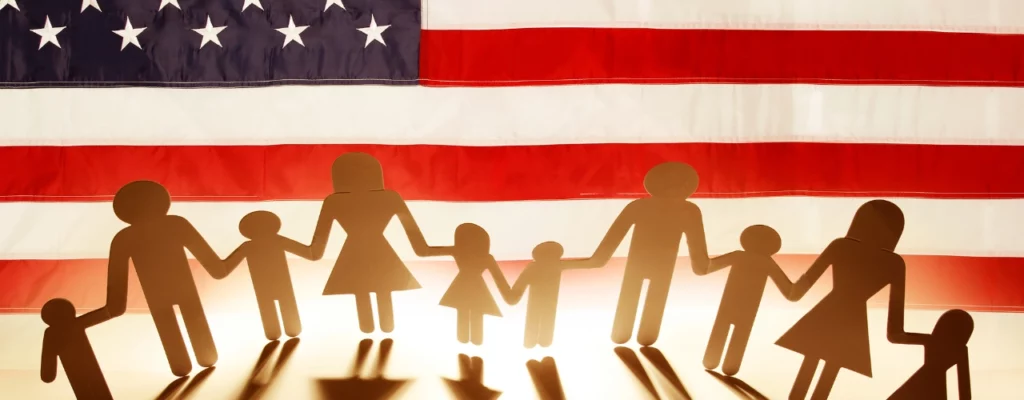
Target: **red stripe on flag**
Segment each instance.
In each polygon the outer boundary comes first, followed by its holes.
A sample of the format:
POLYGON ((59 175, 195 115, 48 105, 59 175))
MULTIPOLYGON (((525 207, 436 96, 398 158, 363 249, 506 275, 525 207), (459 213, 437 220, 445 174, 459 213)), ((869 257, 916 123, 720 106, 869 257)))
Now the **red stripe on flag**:
MULTIPOLYGON (((907 266, 906 304, 910 308, 961 308, 973 311, 994 311, 1015 312, 1024 311, 1024 293, 1020 289, 1024 276, 1024 258, 982 258, 943 256, 904 256, 907 266)), ((0 260, 0 312, 36 312, 48 300, 55 297, 67 298, 81 309, 97 308, 105 304, 106 284, 106 263, 101 259, 82 260, 0 260)), ((193 261, 193 273, 205 305, 220 308, 256 307, 254 303, 239 300, 251 295, 252 288, 248 278, 237 279, 233 276, 221 281, 214 280, 193 261)), ((691 276, 687 257, 678 260, 676 290, 696 303, 719 300, 727 271, 703 277, 691 276)), ((299 296, 319 295, 333 260, 326 260, 313 263, 290 259, 291 271, 299 296)), ((562 282, 569 287, 587 286, 588 279, 599 279, 606 283, 621 280, 622 259, 613 259, 607 268, 573 275, 562 282)), ((431 275, 443 270, 438 265, 454 266, 449 262, 408 262, 410 269, 425 285, 448 285, 431 275)), ((814 259, 814 255, 780 255, 775 258, 793 280, 802 274, 814 259)), ((129 309, 144 310, 146 305, 135 278, 130 278, 129 309)), ((817 297, 831 288, 830 275, 826 273, 807 297, 817 297)), ((524 262, 502 262, 502 268, 511 278, 520 272, 524 262)), ((886 307, 887 296, 875 296, 872 306, 886 307)))
POLYGON ((685 144, 615 144, 489 147, 350 145, 201 146, 0 147, 0 199, 10 201, 39 200, 109 201, 119 187, 138 178, 160 181, 181 201, 321 199, 331 192, 330 166, 336 157, 348 151, 366 151, 376 156, 384 167, 386 184, 410 200, 465 201, 502 201, 589 198, 631 198, 643 193, 642 178, 649 168, 668 159, 691 163, 701 175, 698 197, 749 197, 791 195, 953 198, 1017 198, 1024 194, 1024 181, 1019 175, 1024 169, 1024 146, 974 146, 798 143, 693 143, 685 144))
POLYGON ((546 84, 610 83, 743 83, 896 84, 977 86, 1022 86, 1024 82, 1024 35, 1003 35, 913 31, 737 30, 688 30, 601 28, 532 28, 505 30, 424 30, 421 36, 420 77, 426 86, 508 86, 546 84))

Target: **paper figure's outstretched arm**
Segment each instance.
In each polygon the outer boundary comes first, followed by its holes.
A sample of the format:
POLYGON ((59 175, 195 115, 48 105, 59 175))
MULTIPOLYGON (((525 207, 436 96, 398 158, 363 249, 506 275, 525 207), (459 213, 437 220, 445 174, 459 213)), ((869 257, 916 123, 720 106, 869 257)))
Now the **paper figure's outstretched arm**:
POLYGON ((189 250, 196 259, 210 275, 216 279, 221 279, 227 276, 227 269, 222 260, 207 242, 187 219, 178 216, 182 225, 182 230, 184 247, 189 250))
POLYGON ((910 335, 905 332, 904 319, 905 315, 905 290, 906 268, 902 258, 897 255, 899 263, 893 266, 892 277, 890 284, 889 303, 888 307, 887 338, 891 343, 898 344, 915 344, 923 337, 919 336, 910 335))
POLYGON ((508 295, 505 299, 508 304, 513 305, 518 304, 521 300, 526 290, 532 283, 532 272, 535 267, 533 263, 529 263, 525 268, 521 274, 517 278, 515 282, 510 289, 508 295))
POLYGON ((768 260, 771 264, 769 267, 769 276, 783 295, 789 297, 788 295, 793 292, 794 284, 788 277, 779 265, 773 259, 769 258, 768 260))
POLYGON ((240 264, 246 257, 247 252, 246 249, 250 242, 244 242, 230 254, 222 263, 224 270, 224 277, 230 275, 240 264))
POLYGON ((42 381, 46 383, 50 383, 54 381, 56 377, 58 365, 58 355, 55 350, 56 343, 52 343, 55 339, 50 330, 54 328, 47 328, 44 333, 42 349, 42 353, 40 375, 42 381))
POLYGON ((326 248, 331 230, 334 222, 333 204, 330 196, 324 200, 310 244, 312 260, 318 260, 322 258, 326 248))
POLYGON ((285 251, 293 254, 308 260, 313 260, 314 258, 311 246, 304 245, 290 238, 282 236, 278 236, 279 241, 280 240, 285 251))
POLYGON ((453 256, 455 251, 454 246, 427 246, 423 253, 418 255, 422 257, 449 256, 453 256))
POLYGON ((507 301, 511 296, 511 292, 512 290, 506 278, 500 268, 497 262, 493 257, 489 257, 489 263, 488 261, 487 269, 491 274, 501 296, 507 301))
POLYGON ((692 209, 691 214, 688 218, 685 234, 692 271, 697 274, 708 269, 709 261, 704 225, 701 211, 696 205, 692 205, 692 209))
POLYGON ((972 400, 970 378, 969 357, 969 353, 965 347, 962 353, 961 359, 957 365, 958 381, 958 393, 961 400, 972 400))
POLYGON ((90 326, 95 325, 118 316, 122 315, 126 312, 127 300, 130 253, 120 232, 112 241, 108 258, 108 263, 106 303, 103 307, 77 317, 78 322, 90 326))
MULTIPOLYGON (((722 269, 730 267, 739 262, 739 258, 743 255, 743 251, 734 251, 717 257, 710 259, 708 263, 707 268, 702 271, 695 270, 696 275, 704 275, 712 273, 722 269)), ((784 292, 788 294, 788 291, 784 292)))
POLYGON ((597 263, 594 259, 590 258, 583 258, 581 259, 565 259, 561 260, 559 266, 562 270, 575 269, 589 269, 598 268, 603 265, 597 263))
POLYGON ((629 203, 623 210, 616 219, 595 251, 591 259, 597 266, 604 266, 610 259, 630 229, 635 223, 633 207, 633 203, 629 203))
POLYGON ((834 262, 833 258, 836 251, 836 246, 840 246, 839 241, 844 239, 837 239, 828 245, 824 251, 819 255, 809 268, 793 285, 789 294, 788 299, 792 301, 797 301, 801 299, 824 273, 834 262))
POLYGON ((418 256, 422 257, 426 256, 428 246, 423 234, 409 210, 405 201, 396 193, 395 197, 397 210, 396 215, 404 229, 414 251, 418 256))

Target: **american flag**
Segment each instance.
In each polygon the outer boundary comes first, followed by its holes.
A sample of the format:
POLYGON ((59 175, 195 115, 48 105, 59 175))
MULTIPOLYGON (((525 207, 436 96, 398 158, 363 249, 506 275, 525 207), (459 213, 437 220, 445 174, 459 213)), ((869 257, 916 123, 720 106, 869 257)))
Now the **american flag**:
MULTIPOLYGON (((548 239, 562 242, 568 256, 589 256, 624 204, 643 194, 642 177, 650 167, 668 160, 691 163, 702 177, 695 201, 702 209, 711 255, 736 250, 741 229, 757 223, 773 226, 783 237, 782 263, 800 271, 834 238, 843 236, 856 208, 870 198, 888 198, 903 208, 908 226, 897 249, 908 263, 908 302, 911 306, 997 310, 1024 309, 1024 114, 1024 3, 1010 0, 764 0, 251 0, 0 0, 0 143, 0 309, 35 310, 51 297, 67 297, 84 309, 103 305, 108 242, 122 226, 109 205, 118 187, 139 178, 160 181, 176 199, 171 211, 189 219, 223 257, 242 241, 236 222, 250 210, 269 209, 282 217, 284 235, 308 242, 322 199, 331 192, 330 164, 341 153, 364 150, 382 161, 387 186, 404 195, 430 243, 449 243, 456 225, 473 221, 491 232, 493 254, 500 260, 527 260, 534 245, 548 239)), ((403 258, 415 258, 396 223, 387 231, 403 258)))

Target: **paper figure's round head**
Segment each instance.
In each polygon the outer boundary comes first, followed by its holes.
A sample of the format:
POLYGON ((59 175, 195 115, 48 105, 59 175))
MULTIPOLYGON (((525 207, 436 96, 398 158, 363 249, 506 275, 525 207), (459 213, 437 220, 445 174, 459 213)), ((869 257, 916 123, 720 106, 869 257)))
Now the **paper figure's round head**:
POLYGON ((384 186, 382 167, 377 159, 367 153, 351 152, 339 156, 332 165, 332 179, 335 192, 343 193, 382 190, 384 186))
POLYGON ((169 193, 163 186, 156 182, 150 181, 135 181, 122 186, 115 195, 112 204, 115 215, 125 223, 132 224, 156 217, 167 215, 171 202, 169 193))
POLYGON ((974 327, 974 322, 970 314, 963 310, 955 309, 946 312, 940 317, 933 329, 932 336, 935 341, 950 345, 966 345, 972 335, 974 327))
POLYGON ((773 228, 763 225, 754 225, 747 228, 741 233, 740 240, 742 248, 746 251, 758 254, 767 255, 775 255, 781 248, 781 237, 773 228))
POLYGON ((693 194, 697 188, 699 180, 698 175, 694 168, 687 164, 679 162, 665 162, 650 169, 647 173, 644 179, 644 187, 649 194, 656 197, 686 198, 693 194))
POLYGON ((456 228, 454 240, 456 248, 476 253, 489 253, 490 249, 490 239, 488 233, 481 227, 475 224, 469 223, 463 223, 456 228))
POLYGON ((564 253, 564 249, 558 242, 548 241, 535 246, 532 252, 533 259, 536 261, 557 261, 561 259, 564 253))
POLYGON ((259 237, 270 236, 277 234, 281 226, 281 221, 274 213, 267 211, 260 210, 249 213, 242 218, 239 223, 239 230, 242 235, 247 238, 252 239, 259 237))
POLYGON ((41 319, 48 325, 53 326, 66 324, 74 320, 76 316, 76 312, 74 307, 70 301, 62 298, 56 298, 50 300, 44 304, 41 310, 41 319))
POLYGON ((871 200, 862 205, 856 212, 846 237, 893 252, 904 230, 904 215, 898 206, 891 202, 884 200, 871 200))

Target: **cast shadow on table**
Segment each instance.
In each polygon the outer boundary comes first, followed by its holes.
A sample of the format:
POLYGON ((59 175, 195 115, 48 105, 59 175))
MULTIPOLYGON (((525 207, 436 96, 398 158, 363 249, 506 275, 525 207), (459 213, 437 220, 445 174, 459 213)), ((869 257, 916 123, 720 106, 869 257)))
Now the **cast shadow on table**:
POLYGON ((154 398, 157 400, 170 400, 174 399, 181 400, 186 400, 191 398, 196 390, 205 382, 215 369, 215 367, 210 367, 201 371, 197 374, 189 381, 189 376, 181 377, 173 381, 159 394, 154 398))
POLYGON ((266 391, 273 383, 294 352, 299 342, 299 338, 293 338, 284 342, 280 352, 272 365, 269 363, 275 351, 279 345, 279 341, 271 341, 264 347, 255 364, 243 390, 238 397, 238 400, 254 400, 262 398, 266 391))
POLYGON ((361 378, 360 375, 374 341, 370 339, 363 339, 359 344, 355 360, 350 370, 348 378, 319 379, 318 384, 322 399, 339 400, 388 400, 397 394, 410 380, 391 380, 383 377, 383 371, 388 362, 393 344, 393 339, 384 339, 380 344, 377 362, 370 373, 370 378, 361 378))
MULTIPOLYGON (((692 399, 692 398, 674 369, 664 356, 658 349, 651 347, 643 347, 640 351, 669 383, 675 391, 677 397, 685 399, 692 399)), ((662 397, 658 392, 652 379, 633 350, 626 347, 620 346, 615 348, 615 353, 638 381, 645 388, 652 398, 660 400, 662 397)))
POLYGON ((465 354, 459 354, 458 358, 460 375, 460 380, 455 380, 447 378, 443 378, 450 390, 453 396, 457 400, 493 400, 498 398, 502 392, 486 387, 483 383, 483 360, 479 357, 470 357, 465 354))
POLYGON ((768 400, 768 398, 745 382, 735 377, 723 375, 715 371, 707 370, 707 372, 726 386, 741 399, 748 400, 768 400))
POLYGON ((551 357, 544 357, 541 361, 533 360, 528 361, 526 365, 536 389, 539 400, 565 400, 565 395, 554 359, 551 357))

